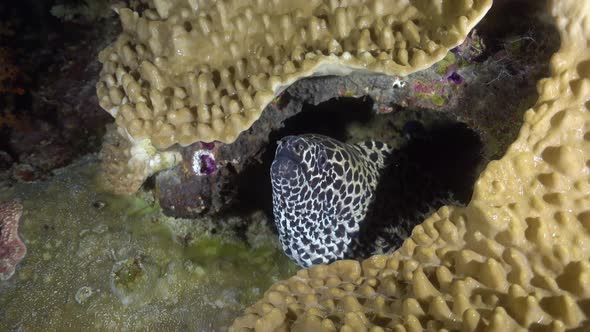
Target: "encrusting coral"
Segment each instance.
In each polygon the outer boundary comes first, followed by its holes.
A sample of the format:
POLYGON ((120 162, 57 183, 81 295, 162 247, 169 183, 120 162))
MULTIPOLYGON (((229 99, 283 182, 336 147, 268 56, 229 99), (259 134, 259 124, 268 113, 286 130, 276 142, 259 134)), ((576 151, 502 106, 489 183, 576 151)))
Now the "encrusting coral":
POLYGON ((483 16, 491 5, 492 0, 438 1, 386 1, 382 0, 360 1, 264 1, 242 0, 220 1, 153 0, 144 2, 147 9, 140 13, 128 8, 117 8, 124 31, 114 43, 101 52, 98 59, 104 64, 97 87, 99 102, 134 139, 149 139, 156 148, 163 149, 178 144, 186 146, 199 141, 231 143, 260 116, 265 106, 282 90, 300 78, 313 75, 345 75, 355 71, 369 71, 403 76, 428 67, 445 56, 448 50, 460 44, 470 30, 483 16))
POLYGON ((265 293, 264 298, 245 311, 244 316, 237 319, 230 330, 243 331, 311 330, 316 331, 390 330, 405 331, 437 330, 492 331, 523 330, 527 329, 561 331, 578 328, 589 329, 590 299, 590 188, 589 182, 590 150, 590 47, 590 2, 575 0, 552 0, 550 10, 561 35, 561 48, 551 59, 551 76, 538 83, 539 101, 525 113, 525 121, 519 136, 502 159, 489 164, 476 184, 472 200, 466 208, 444 206, 417 227, 400 249, 388 256, 375 256, 362 262, 341 261, 300 271, 292 278, 276 283, 265 293))
POLYGON ((25 256, 27 251, 25 245, 18 235, 18 225, 23 212, 23 207, 21 203, 15 200, 11 201, 0 203, 0 280, 6 281, 14 274, 16 266, 25 256))
POLYGON ((152 146, 149 141, 145 139, 135 142, 131 139, 124 139, 125 132, 121 133, 119 128, 109 124, 103 140, 100 156, 102 162, 99 176, 103 186, 111 190, 116 193, 128 194, 136 192, 148 177, 156 172, 173 166, 181 160, 180 153, 173 151, 159 151, 152 146))

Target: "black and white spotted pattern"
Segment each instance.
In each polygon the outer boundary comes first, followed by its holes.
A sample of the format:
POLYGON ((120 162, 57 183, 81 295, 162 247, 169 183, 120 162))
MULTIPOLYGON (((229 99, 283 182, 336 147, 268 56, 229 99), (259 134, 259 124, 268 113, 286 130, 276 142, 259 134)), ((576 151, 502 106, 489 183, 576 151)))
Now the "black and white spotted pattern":
POLYGON ((329 262, 344 258, 359 230, 378 183, 381 170, 385 165, 385 161, 392 149, 384 143, 371 141, 354 144, 347 144, 328 137, 317 135, 286 136, 279 143, 271 169, 271 175, 273 194, 273 211, 282 246, 286 254, 302 267, 329 262))

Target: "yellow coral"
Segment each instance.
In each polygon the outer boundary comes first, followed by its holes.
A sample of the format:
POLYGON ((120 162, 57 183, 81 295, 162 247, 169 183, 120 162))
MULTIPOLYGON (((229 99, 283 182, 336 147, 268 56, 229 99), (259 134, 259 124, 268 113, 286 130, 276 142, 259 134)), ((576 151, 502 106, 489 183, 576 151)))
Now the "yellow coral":
POLYGON ((131 194, 137 192, 148 177, 161 170, 169 168, 175 165, 182 159, 178 152, 172 151, 161 152, 151 145, 149 140, 142 140, 134 141, 133 139, 125 138, 125 133, 120 133, 115 125, 108 125, 106 134, 103 139, 103 143, 100 154, 101 164, 101 168, 99 174, 99 181, 104 188, 116 193, 123 194, 131 194))
POLYGON ((490 0, 431 1, 419 0, 397 1, 375 0, 328 1, 256 0, 148 0, 147 9, 140 13, 127 8, 118 8, 124 31, 114 43, 101 52, 99 57, 103 67, 97 89, 100 105, 117 119, 117 123, 135 139, 150 139, 155 147, 162 149, 177 143, 186 146, 198 141, 219 141, 231 143, 258 118, 266 105, 283 89, 301 77, 331 74, 345 75, 353 71, 370 71, 402 76, 425 68, 443 58, 449 49, 461 43, 469 31, 483 16, 492 4, 490 0))
POLYGON ((525 115, 525 122, 519 136, 502 159, 490 163, 476 184, 473 199, 466 208, 443 207, 417 227, 399 250, 388 256, 375 256, 363 262, 342 261, 301 271, 290 279, 276 283, 265 293, 264 298, 248 309, 232 326, 233 331, 309 330, 320 331, 384 330, 407 331, 435 330, 498 331, 533 329, 559 331, 577 328, 588 331, 590 308, 590 127, 590 47, 590 1, 552 0, 551 11, 561 35, 562 45, 551 61, 551 77, 538 83, 539 101, 525 115))

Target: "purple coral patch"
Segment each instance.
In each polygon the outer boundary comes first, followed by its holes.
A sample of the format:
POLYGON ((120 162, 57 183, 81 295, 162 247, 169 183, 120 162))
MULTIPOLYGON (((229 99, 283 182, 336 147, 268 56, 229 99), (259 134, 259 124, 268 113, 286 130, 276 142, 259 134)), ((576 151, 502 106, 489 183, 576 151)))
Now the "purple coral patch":
POLYGON ((464 80, 462 76, 456 72, 452 72, 447 78, 448 81, 458 85, 462 83, 463 83, 464 80))
POLYGON ((216 163, 214 159, 211 155, 205 154, 203 154, 199 156, 200 162, 200 167, 201 173, 208 175, 212 173, 216 170, 216 163))
POLYGON ((16 267, 26 254, 26 247, 22 240, 19 238, 18 231, 18 226, 23 210, 22 204, 16 200, 11 201, 0 204, 0 280, 8 280, 14 273, 16 267))
POLYGON ((197 175, 209 175, 215 172, 217 168, 215 157, 211 151, 207 150, 199 150, 194 153, 192 161, 192 166, 193 172, 197 175))

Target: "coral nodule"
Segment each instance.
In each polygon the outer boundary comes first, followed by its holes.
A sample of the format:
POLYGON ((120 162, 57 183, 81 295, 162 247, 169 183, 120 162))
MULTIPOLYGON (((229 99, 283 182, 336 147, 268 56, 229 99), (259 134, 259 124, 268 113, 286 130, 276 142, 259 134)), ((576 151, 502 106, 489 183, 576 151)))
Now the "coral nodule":
POLYGON ((23 207, 21 203, 16 200, 0 203, 0 280, 8 280, 14 273, 16 267, 26 254, 27 250, 25 245, 18 235, 18 225, 23 212, 23 207))

